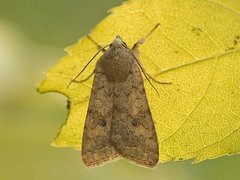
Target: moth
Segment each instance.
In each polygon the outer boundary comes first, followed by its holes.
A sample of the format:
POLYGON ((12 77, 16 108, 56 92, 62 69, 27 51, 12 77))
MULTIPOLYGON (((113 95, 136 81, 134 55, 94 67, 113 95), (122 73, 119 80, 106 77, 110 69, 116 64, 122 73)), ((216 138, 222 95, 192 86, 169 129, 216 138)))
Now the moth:
MULTIPOLYGON (((142 38, 130 49, 119 35, 112 42, 107 50, 105 50, 106 46, 102 48, 89 36, 89 37, 100 49, 97 54, 101 51, 104 52, 96 64, 94 71, 91 75, 94 74, 94 78, 87 112, 82 142, 82 160, 87 167, 91 167, 96 166, 108 161, 119 158, 124 158, 142 166, 149 167, 154 167, 158 162, 159 154, 159 150, 157 137, 143 82, 142 73, 146 76, 147 80, 151 83, 139 60, 139 45, 144 43, 146 37, 152 33, 156 29, 159 24, 157 24, 149 34, 143 38, 142 38)), ((70 82, 79 82, 76 79, 93 59, 97 55, 95 55, 75 78, 70 82)))

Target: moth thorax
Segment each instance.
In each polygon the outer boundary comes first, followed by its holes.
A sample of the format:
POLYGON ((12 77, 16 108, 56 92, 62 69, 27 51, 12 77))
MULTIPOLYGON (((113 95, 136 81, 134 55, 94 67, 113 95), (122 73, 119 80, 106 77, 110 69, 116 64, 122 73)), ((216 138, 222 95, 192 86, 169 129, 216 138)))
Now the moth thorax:
POLYGON ((105 69, 104 67, 105 73, 105 74, 107 78, 110 82, 122 82, 126 81, 130 73, 131 69, 132 66, 130 62, 123 60, 115 60, 117 59, 108 62, 108 67, 105 69))
POLYGON ((130 52, 126 47, 123 47, 122 41, 120 37, 116 37, 111 46, 103 55, 100 59, 100 61, 106 77, 110 82, 122 82, 126 81, 129 74, 132 68, 132 67, 134 60, 133 56, 130 52))

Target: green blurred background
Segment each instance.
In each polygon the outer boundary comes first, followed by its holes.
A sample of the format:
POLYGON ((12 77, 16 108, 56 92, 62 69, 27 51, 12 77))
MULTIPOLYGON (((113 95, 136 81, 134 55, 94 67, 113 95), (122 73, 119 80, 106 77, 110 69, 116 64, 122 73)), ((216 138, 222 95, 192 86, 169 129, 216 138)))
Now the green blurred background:
POLYGON ((154 179, 173 180, 222 180, 220 179, 236 180, 240 179, 240 161, 239 156, 224 157, 192 165, 191 161, 177 162, 172 162, 158 165, 155 169, 147 169, 133 165, 124 160, 120 160, 94 169, 86 169, 82 162, 80 152, 70 148, 55 148, 50 146, 51 141, 56 135, 60 127, 64 122, 66 117, 66 98, 61 95, 54 93, 48 93, 43 95, 36 93, 36 86, 44 77, 43 72, 45 72, 61 58, 65 54, 63 50, 66 47, 76 42, 79 38, 87 33, 103 18, 107 15, 107 10, 122 3, 122 0, 52 0, 0 0, 0 84, 1 82, 0 94, 0 180, 39 180, 92 179, 104 180, 113 179, 145 179, 150 180, 154 179))

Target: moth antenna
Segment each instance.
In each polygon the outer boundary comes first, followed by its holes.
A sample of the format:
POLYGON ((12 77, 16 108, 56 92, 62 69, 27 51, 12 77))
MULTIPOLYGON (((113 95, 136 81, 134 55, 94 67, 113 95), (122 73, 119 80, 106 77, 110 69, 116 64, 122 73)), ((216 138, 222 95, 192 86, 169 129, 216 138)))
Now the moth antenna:
POLYGON ((75 81, 82 73, 87 67, 94 59, 103 49, 109 46, 110 45, 107 45, 105 46, 98 50, 98 51, 88 62, 84 67, 77 75, 74 79, 73 78, 67 86, 67 89, 71 84, 71 83, 75 81))
POLYGON ((136 61, 141 70, 149 83, 155 91, 159 97, 159 92, 158 91, 151 82, 146 73, 144 69, 141 65, 137 58, 131 50, 129 49, 131 53, 136 61))
POLYGON ((107 51, 99 44, 88 34, 85 36, 96 45, 99 50, 102 49, 103 52, 107 51))

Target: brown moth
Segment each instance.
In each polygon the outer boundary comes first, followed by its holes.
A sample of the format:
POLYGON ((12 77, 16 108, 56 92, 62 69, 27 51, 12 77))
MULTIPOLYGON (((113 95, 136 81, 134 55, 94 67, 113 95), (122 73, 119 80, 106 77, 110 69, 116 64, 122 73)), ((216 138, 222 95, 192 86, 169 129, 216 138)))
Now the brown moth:
MULTIPOLYGON (((141 39, 130 50, 118 35, 110 45, 109 49, 105 50, 103 47, 104 52, 96 64, 94 72, 95 76, 94 77, 84 130, 82 142, 82 157, 83 161, 87 167, 91 167, 102 164, 104 162, 122 157, 127 159, 142 166, 149 167, 154 167, 158 163, 159 153, 158 142, 152 117, 145 91, 143 80, 141 73, 142 70, 147 79, 147 75, 139 62, 139 54, 138 45, 143 43, 145 39, 159 24, 145 37, 141 39)), ((75 77, 73 81, 77 82, 75 77)))

